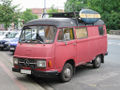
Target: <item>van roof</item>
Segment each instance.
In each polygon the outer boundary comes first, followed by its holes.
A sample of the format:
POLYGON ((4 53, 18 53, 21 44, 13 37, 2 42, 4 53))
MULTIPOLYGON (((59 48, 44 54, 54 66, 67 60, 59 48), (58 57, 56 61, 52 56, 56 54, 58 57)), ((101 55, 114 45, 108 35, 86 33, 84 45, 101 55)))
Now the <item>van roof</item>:
POLYGON ((78 26, 82 26, 95 25, 104 25, 104 23, 101 19, 96 22, 92 24, 86 24, 80 20, 79 19, 67 18, 42 18, 44 19, 39 19, 33 20, 25 24, 24 26, 28 26, 39 25, 49 25, 59 27, 57 28, 64 27, 69 27, 78 26))

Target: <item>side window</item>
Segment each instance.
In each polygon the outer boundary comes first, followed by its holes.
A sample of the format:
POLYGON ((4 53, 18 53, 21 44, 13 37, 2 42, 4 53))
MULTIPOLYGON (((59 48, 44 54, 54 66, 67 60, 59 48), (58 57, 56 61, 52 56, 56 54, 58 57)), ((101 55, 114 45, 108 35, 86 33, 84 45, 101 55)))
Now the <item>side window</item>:
POLYGON ((66 28, 62 29, 59 31, 58 40, 59 41, 67 41, 75 39, 74 38, 74 33, 73 28, 66 28))
POLYGON ((99 26, 98 28, 99 32, 99 35, 104 35, 104 31, 103 26, 99 26))
POLYGON ((79 27, 81 28, 76 28, 76 35, 77 39, 85 38, 89 37, 88 36, 87 28, 85 27, 79 27))

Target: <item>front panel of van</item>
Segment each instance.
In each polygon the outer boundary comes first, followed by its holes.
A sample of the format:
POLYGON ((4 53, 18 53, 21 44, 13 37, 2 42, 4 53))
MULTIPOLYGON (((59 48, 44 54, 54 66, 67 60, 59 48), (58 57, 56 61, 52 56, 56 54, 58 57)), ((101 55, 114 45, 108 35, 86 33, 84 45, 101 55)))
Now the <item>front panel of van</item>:
POLYGON ((22 32, 21 35, 19 42, 16 49, 14 57, 15 61, 14 62, 14 66, 17 68, 23 69, 36 70, 43 71, 50 70, 54 71, 55 67, 54 60, 54 44, 55 46, 54 42, 57 30, 57 28, 53 26, 43 26, 38 25, 34 26, 26 26, 24 27, 22 32), (15 63, 16 62, 18 63, 15 63))
MULTIPOLYGON (((23 60, 28 59, 28 60, 31 59, 35 60, 36 63, 38 59, 39 60, 45 60, 46 62, 46 67, 43 69, 42 67, 42 70, 44 70, 50 69, 54 68, 54 44, 43 44, 45 45, 41 44, 24 44, 26 43, 23 44, 19 43, 16 49, 14 57, 16 58, 23 59, 23 60), (48 65, 49 60, 52 64, 51 68, 50 66, 49 68, 48 65)), ((41 69, 41 68, 37 68, 36 66, 36 69, 41 69)), ((26 66, 23 65, 24 69, 26 66)))

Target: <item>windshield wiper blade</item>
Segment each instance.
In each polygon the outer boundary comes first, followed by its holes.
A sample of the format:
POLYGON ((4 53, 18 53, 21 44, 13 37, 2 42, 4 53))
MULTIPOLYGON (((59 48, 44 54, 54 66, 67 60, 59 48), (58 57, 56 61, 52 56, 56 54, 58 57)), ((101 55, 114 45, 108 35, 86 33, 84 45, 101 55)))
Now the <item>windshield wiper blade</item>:
POLYGON ((26 43, 30 43, 32 41, 28 40, 21 40, 20 42, 26 43))
POLYGON ((35 42, 38 43, 44 44, 44 42, 40 40, 36 39, 37 40, 32 40, 33 42, 37 41, 35 42))
POLYGON ((44 44, 44 42, 39 40, 40 43, 44 44))

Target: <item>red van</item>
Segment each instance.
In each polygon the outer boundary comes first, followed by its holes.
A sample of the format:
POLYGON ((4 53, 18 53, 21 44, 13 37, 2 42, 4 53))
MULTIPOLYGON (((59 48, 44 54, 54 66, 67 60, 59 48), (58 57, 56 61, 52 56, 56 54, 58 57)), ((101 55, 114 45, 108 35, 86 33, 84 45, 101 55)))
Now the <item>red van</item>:
POLYGON ((107 40, 106 27, 103 21, 100 19, 93 23, 86 23, 80 19, 76 17, 77 18, 73 18, 73 15, 75 15, 75 13, 60 13, 56 14, 52 14, 52 18, 48 18, 35 20, 31 21, 24 25, 19 42, 14 55, 13 62, 14 66, 11 71, 18 72, 24 74, 29 74, 41 77, 47 77, 60 76, 60 79, 65 82, 71 80, 72 77, 75 71, 75 67, 85 64, 89 62, 92 64, 94 68, 99 68, 101 65, 101 63, 104 63, 104 57, 107 53, 107 40))

